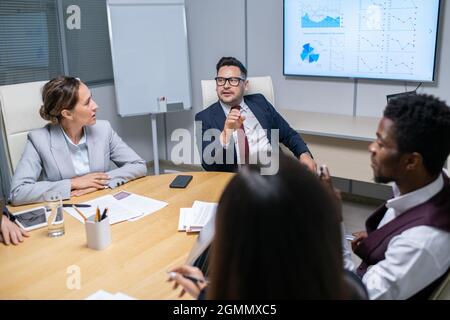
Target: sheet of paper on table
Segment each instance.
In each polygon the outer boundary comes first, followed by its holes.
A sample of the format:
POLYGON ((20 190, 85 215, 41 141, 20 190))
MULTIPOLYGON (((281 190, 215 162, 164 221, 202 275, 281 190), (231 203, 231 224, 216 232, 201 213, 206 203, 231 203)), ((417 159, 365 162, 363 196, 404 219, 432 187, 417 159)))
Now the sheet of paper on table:
POLYGON ((198 232, 202 230, 202 229, 215 214, 217 209, 217 203, 213 203, 200 201, 195 201, 192 208, 180 208, 180 214, 178 228, 179 231, 194 232, 198 232))
MULTIPOLYGON (((115 194, 103 196, 84 203, 92 206, 90 207, 77 208, 88 218, 95 214, 97 206, 99 207, 101 214, 105 208, 109 208, 107 214, 110 220, 110 224, 118 223, 126 220, 135 221, 151 214, 159 210, 168 205, 168 203, 150 198, 123 191, 121 191, 115 194)), ((64 208, 65 211, 82 223, 84 223, 84 219, 72 208, 64 208)))
POLYGON ((113 294, 103 290, 100 290, 96 292, 87 297, 85 300, 136 300, 138 299, 129 296, 120 292, 113 294))

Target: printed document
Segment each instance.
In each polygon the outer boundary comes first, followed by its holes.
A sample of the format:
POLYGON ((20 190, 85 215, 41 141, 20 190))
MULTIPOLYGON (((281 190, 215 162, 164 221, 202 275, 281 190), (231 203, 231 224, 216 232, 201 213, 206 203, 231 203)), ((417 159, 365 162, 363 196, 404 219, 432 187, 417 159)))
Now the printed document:
MULTIPOLYGON (((88 207, 78 207, 77 209, 81 211, 87 219, 95 214, 97 206, 102 214, 104 208, 108 208, 107 214, 110 220, 110 224, 118 223, 126 220, 135 221, 143 217, 153 213, 165 207, 168 203, 146 197, 123 191, 121 191, 113 195, 108 195, 100 197, 84 203, 92 206, 88 207)), ((64 208, 65 211, 82 223, 84 223, 84 219, 72 208, 64 208)))

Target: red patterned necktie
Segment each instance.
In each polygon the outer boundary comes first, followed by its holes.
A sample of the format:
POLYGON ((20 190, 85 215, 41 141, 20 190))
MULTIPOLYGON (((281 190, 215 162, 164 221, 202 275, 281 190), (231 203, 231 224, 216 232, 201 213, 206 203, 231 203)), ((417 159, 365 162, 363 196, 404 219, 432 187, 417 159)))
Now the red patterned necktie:
MULTIPOLYGON (((249 164, 249 145, 247 137, 245 133, 245 131, 243 123, 242 123, 241 127, 237 130, 240 159, 242 164, 249 164)), ((236 109, 240 111, 242 107, 238 106, 233 106, 230 110, 236 109)))

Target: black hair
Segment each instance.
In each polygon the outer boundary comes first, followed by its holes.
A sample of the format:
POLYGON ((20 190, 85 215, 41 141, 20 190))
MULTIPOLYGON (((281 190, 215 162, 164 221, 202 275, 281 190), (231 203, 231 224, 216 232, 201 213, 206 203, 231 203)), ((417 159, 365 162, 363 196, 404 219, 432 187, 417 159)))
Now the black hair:
POLYGON ((384 112, 384 117, 393 121, 395 131, 394 136, 398 149, 399 153, 410 153, 417 152, 422 156, 425 169, 432 175, 438 174, 441 170, 450 152, 450 108, 446 103, 431 95, 419 94, 390 100, 384 112))
POLYGON ((243 167, 240 173, 234 177, 226 188, 220 200, 216 218, 216 235, 211 247, 210 275, 211 283, 207 293, 208 299, 338 299, 342 297, 342 259, 339 221, 336 204, 317 177, 295 159, 280 155, 280 168, 278 174, 269 176, 262 176, 257 166, 243 167))
POLYGON ((219 61, 216 66, 216 71, 218 74, 219 69, 224 66, 235 66, 239 68, 241 72, 241 76, 245 79, 247 78, 247 70, 243 64, 237 59, 233 57, 222 57, 219 61))

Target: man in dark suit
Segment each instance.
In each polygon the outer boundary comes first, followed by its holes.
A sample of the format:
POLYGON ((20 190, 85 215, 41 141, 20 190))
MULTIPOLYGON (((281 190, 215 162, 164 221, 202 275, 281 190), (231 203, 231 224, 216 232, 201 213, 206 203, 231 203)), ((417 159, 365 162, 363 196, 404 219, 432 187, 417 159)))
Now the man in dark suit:
POLYGON ((202 132, 202 167, 208 171, 218 171, 233 172, 238 170, 240 164, 258 163, 262 154, 272 154, 274 148, 278 148, 279 141, 289 148, 298 159, 311 170, 316 171, 316 165, 305 143, 297 132, 293 129, 289 125, 262 94, 249 95, 244 97, 244 93, 248 86, 247 71, 240 61, 232 57, 222 57, 217 65, 216 89, 219 101, 210 106, 196 115, 195 120, 201 122, 202 132))

